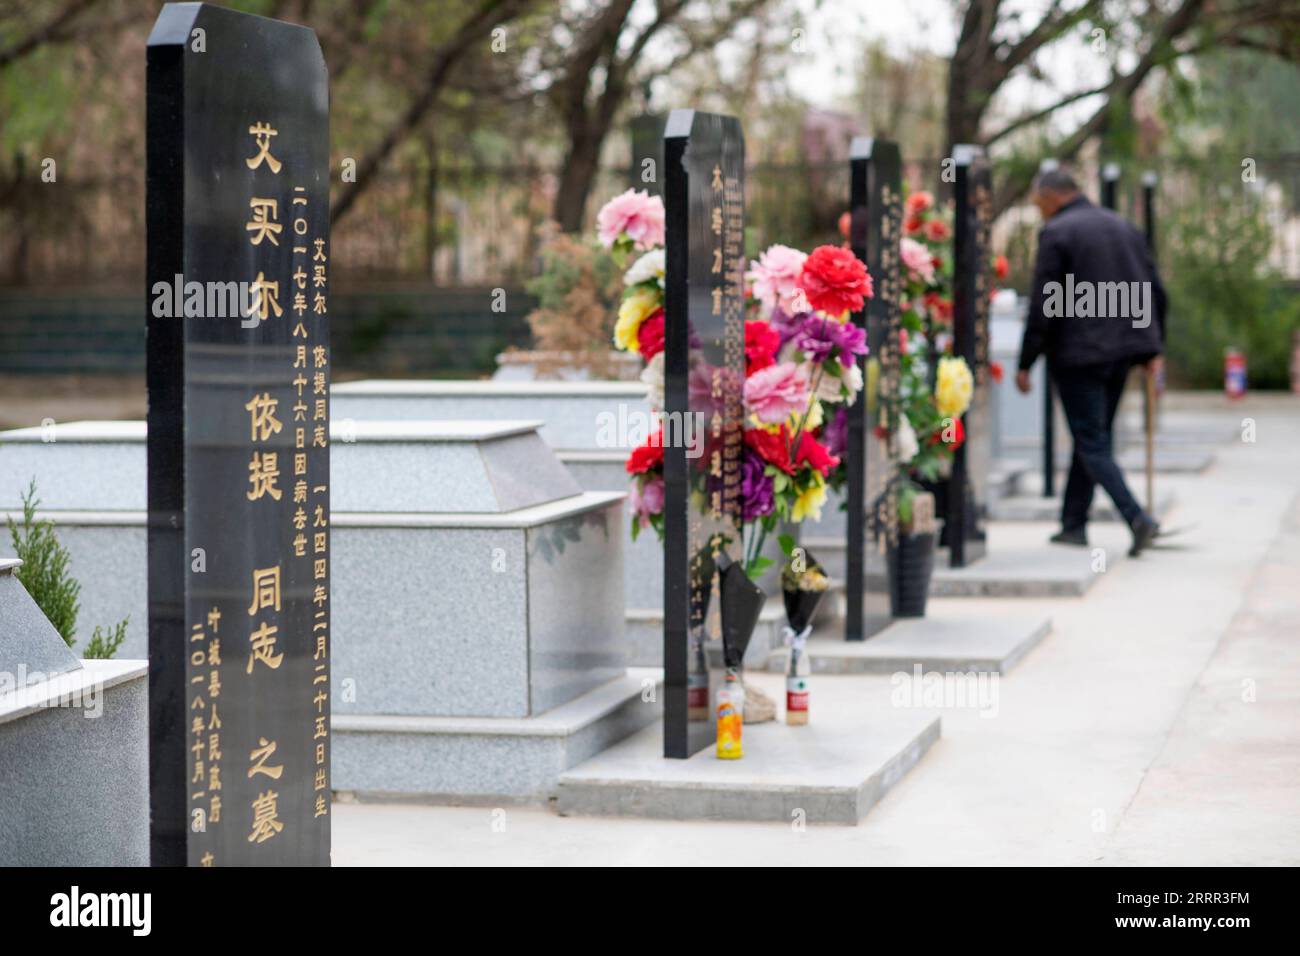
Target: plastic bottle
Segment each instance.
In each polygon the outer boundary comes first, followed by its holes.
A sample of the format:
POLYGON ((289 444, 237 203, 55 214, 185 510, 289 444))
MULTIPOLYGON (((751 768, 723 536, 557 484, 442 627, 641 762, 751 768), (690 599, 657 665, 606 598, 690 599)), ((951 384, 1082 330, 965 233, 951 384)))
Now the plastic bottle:
POLYGON ((722 759, 738 759, 743 756, 742 735, 743 731, 744 689, 735 670, 728 669, 723 686, 719 690, 717 697, 717 758, 722 759))

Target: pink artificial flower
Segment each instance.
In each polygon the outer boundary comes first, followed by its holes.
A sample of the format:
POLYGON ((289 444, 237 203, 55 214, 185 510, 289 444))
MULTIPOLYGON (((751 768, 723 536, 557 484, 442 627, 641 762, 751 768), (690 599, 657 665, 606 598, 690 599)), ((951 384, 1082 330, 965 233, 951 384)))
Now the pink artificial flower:
POLYGON ((808 255, 800 251, 783 245, 773 245, 761 254, 758 261, 751 261, 751 267, 745 278, 751 282, 753 297, 763 304, 765 311, 770 312, 777 304, 788 314, 796 314, 807 310, 806 306, 802 308, 795 308, 795 299, 799 292, 797 282, 808 255))
POLYGON ((654 476, 644 482, 634 481, 629 497, 629 504, 636 520, 643 529, 650 526, 650 517, 663 512, 665 496, 664 480, 662 476, 654 476))
POLYGON ((809 383, 806 373, 793 362, 782 362, 754 372, 744 383, 744 402, 746 409, 766 424, 781 424, 793 413, 805 409, 808 402, 809 383))
POLYGON ((605 203, 597 215, 598 239, 605 248, 611 248, 620 237, 625 235, 632 240, 636 248, 643 250, 663 245, 665 232, 665 214, 662 200, 645 192, 630 189, 605 203))
POLYGON ((927 248, 922 244, 910 238, 902 237, 900 246, 901 258, 906 268, 917 275, 927 286, 935 281, 935 266, 932 258, 927 248))

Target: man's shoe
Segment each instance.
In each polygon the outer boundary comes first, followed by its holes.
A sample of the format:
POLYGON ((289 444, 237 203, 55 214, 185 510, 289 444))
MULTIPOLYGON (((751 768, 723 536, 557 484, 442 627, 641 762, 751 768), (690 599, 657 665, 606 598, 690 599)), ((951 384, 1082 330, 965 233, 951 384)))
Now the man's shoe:
POLYGON ((1083 547, 1087 547, 1086 529, 1082 527, 1074 529, 1064 529, 1050 538, 1051 543, 1083 547))
POLYGON ((1133 537, 1133 543, 1129 552, 1129 557, 1136 557, 1144 550, 1149 547, 1158 535, 1160 530, 1157 522, 1145 515, 1141 515, 1131 524, 1131 530, 1133 537))

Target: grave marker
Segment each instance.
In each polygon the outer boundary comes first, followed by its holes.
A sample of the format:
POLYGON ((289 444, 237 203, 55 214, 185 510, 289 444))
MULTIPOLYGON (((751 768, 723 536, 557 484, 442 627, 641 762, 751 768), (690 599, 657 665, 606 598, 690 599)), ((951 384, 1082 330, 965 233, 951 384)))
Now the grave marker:
POLYGON ((897 535, 897 512, 894 493, 885 488, 898 469, 890 442, 872 442, 871 433, 880 419, 881 409, 891 407, 899 392, 898 348, 900 281, 899 245, 902 219, 901 158, 897 144, 884 140, 855 137, 850 146, 850 246, 872 275, 874 295, 851 320, 867 330, 869 354, 858 358, 864 381, 863 394, 848 408, 847 463, 847 538, 845 639, 864 640, 887 626, 891 620, 886 577, 880 576, 874 586, 866 581, 867 534, 877 502, 882 503, 881 545, 897 535))
POLYGON ((980 147, 958 144, 953 151, 955 179, 953 354, 966 360, 975 380, 971 404, 963 418, 966 438, 954 454, 948 493, 948 508, 945 522, 952 567, 963 567, 985 555, 985 537, 983 526, 986 487, 991 461, 992 415, 989 364, 989 263, 992 198, 990 166, 980 147))
POLYGON ((681 108, 670 113, 664 135, 664 194, 666 219, 665 366, 664 739, 664 757, 685 758, 714 742, 713 692, 717 681, 710 672, 705 644, 720 640, 716 571, 729 560, 740 560, 740 488, 743 441, 744 324, 744 140, 738 119, 681 108))
POLYGON ((329 288, 328 77, 315 34, 306 28, 203 4, 167 4, 154 25, 147 52, 148 508, 151 861, 156 865, 328 865, 330 841, 329 724, 329 288), (180 284, 185 294, 183 315, 171 316, 164 287, 180 284), (229 314, 231 283, 239 306, 229 314))

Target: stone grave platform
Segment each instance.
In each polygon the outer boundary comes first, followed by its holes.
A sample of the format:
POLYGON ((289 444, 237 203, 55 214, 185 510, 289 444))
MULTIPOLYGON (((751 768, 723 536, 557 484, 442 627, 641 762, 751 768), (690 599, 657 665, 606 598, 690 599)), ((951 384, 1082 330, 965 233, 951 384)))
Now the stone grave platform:
MULTIPOLYGON (((1198 445, 1181 445, 1177 446, 1157 445, 1154 452, 1154 465, 1156 474, 1198 474, 1209 468, 1214 462, 1215 452, 1210 448, 1198 445)), ((1117 463, 1130 479, 1131 484, 1145 472, 1145 446, 1129 446, 1118 449, 1115 457, 1117 463)), ((1062 451, 1056 457, 1057 468, 1063 473, 1070 467, 1071 457, 1069 451, 1062 451)))
MULTIPOLYGON (((556 807, 561 815, 648 817, 681 820, 762 821, 788 825, 800 815, 809 824, 856 825, 919 761, 940 736, 940 718, 927 710, 889 707, 888 693, 863 693, 861 678, 824 677, 812 687, 812 719, 806 726, 787 726, 779 712, 777 721, 744 727, 744 758, 719 761, 712 746, 685 760, 669 760, 662 757, 662 729, 650 727, 559 776, 556 807)), ((782 700, 780 677, 755 674, 746 677, 782 700)))
MULTIPOLYGON (((990 500, 987 506, 988 517, 995 521, 1037 521, 1044 522, 1059 521, 1061 506, 1061 497, 1044 498, 1039 494, 1024 493, 990 500)), ((1104 491, 1098 488, 1089 515, 1090 522, 1117 522, 1122 520, 1109 498, 1104 491)), ((1156 520, 1163 520, 1172 510, 1177 500, 1173 490, 1157 488, 1155 514, 1156 520)), ((1137 479, 1137 484, 1129 484, 1141 501, 1145 493, 1141 478, 1130 474, 1129 479, 1137 479)))
POLYGON ((334 714, 331 723, 333 735, 332 770, 335 790, 360 799, 414 799, 442 803, 539 803, 553 796, 558 775, 644 727, 656 732, 662 717, 662 670, 630 667, 622 675, 538 716, 527 718, 486 718, 334 714))
POLYGON ((0 767, 5 768, 0 793, 0 866, 137 866, 149 863, 147 664, 145 660, 78 660, 13 574, 22 563, 12 558, 0 558, 0 767))
MULTIPOLYGON (((530 728, 555 725, 554 712, 568 705, 622 694, 616 706, 596 706, 569 731, 548 734, 581 759, 583 740, 614 741, 656 719, 650 708, 626 706, 639 700, 641 681, 627 686, 628 646, 624 630, 622 492, 583 491, 536 432, 539 422, 335 422, 332 432, 333 671, 337 687, 330 704, 336 717, 358 718, 380 743, 377 756, 410 743, 387 728, 421 726, 419 741, 477 754, 478 781, 497 775, 501 796, 516 795, 511 748, 537 745, 530 728), (465 720, 479 729, 464 735, 465 720)), ((0 511, 15 511, 18 491, 36 473, 44 518, 53 520, 83 583, 83 616, 93 623, 131 617, 124 655, 147 655, 146 521, 143 472, 146 436, 144 423, 76 423, 56 427, 54 444, 29 430, 0 436, 0 511), (101 459, 139 472, 139 481, 104 489, 93 479, 101 459), (60 507, 85 502, 79 510, 51 510, 47 495, 60 507)), ((421 779, 399 761, 376 758, 347 764, 351 790, 404 793, 421 779), (394 774, 392 778, 358 776, 369 771, 394 774)), ((553 755, 533 763, 557 771, 568 765, 553 755)), ((426 779, 419 793, 456 796, 426 779)))
MULTIPOLYGON (((920 666, 924 671, 956 672, 1007 673, 1051 632, 1051 617, 1025 613, 1007 614, 1003 609, 990 609, 985 601, 955 598, 930 601, 925 618, 896 620, 865 641, 843 641, 838 620, 815 626, 813 638, 807 644, 813 674, 891 674, 920 666)), ((770 654, 767 670, 784 674, 789 651, 780 647, 770 654)))
MULTIPOLYGON (((1101 575, 1092 568, 1095 547, 1104 549, 1107 570, 1112 570, 1125 558, 1129 544, 1129 532, 1119 524, 1101 525, 1090 529, 1090 548, 1081 548, 1050 544, 1048 538, 1058 529, 1054 523, 1012 522, 989 522, 986 526, 989 547, 986 556, 961 569, 949 567, 945 551, 937 554, 930 592, 932 597, 1075 597, 1085 595, 1101 575)), ((868 564, 867 578, 872 587, 884 586, 883 566, 868 564)))
POLYGON ((374 420, 408 421, 419 420, 482 420, 542 419, 541 438, 556 451, 591 451, 622 452, 620 462, 626 458, 632 426, 648 420, 650 409, 646 399, 646 386, 639 382, 586 381, 582 382, 541 381, 536 382, 405 380, 368 380, 335 385, 331 391, 331 418, 336 422, 374 420))

